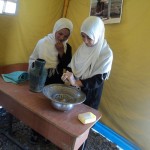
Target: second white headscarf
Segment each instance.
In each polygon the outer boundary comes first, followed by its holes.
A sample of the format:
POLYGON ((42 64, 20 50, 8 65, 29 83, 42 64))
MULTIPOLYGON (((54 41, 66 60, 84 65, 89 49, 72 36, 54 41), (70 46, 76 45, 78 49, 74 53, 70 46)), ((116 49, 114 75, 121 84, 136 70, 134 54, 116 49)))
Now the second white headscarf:
POLYGON ((113 56, 112 52, 107 43, 104 37, 105 30, 104 25, 102 21, 99 17, 91 16, 84 21, 81 27, 81 32, 83 32, 87 35, 93 40, 95 45, 91 47, 85 46, 87 45, 83 42, 82 44, 75 53, 70 64, 70 66, 75 76, 76 77, 82 79, 86 79, 91 77, 97 74, 101 74, 106 73, 108 74, 107 79, 112 65, 113 56))

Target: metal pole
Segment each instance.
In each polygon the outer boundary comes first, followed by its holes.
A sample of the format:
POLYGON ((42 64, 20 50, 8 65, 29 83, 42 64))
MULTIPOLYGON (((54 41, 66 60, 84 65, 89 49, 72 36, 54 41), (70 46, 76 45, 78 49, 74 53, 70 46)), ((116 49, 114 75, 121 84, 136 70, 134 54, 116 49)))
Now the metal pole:
POLYGON ((109 0, 108 5, 108 14, 107 18, 109 19, 110 18, 111 8, 111 1, 113 0, 109 0))

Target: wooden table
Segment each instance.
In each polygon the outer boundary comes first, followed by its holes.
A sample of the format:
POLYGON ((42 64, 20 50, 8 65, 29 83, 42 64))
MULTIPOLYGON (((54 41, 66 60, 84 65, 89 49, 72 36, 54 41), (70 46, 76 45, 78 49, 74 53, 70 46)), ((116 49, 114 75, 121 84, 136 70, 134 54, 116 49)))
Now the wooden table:
POLYGON ((6 83, 1 77, 0 80, 0 105, 2 106, 9 112, 17 118, 22 121, 27 125, 42 135, 60 148, 66 150, 76 150, 84 143, 88 136, 90 128, 101 118, 101 113, 98 111, 87 106, 83 104, 80 104, 76 106, 71 110, 66 112, 62 112, 55 109, 51 106, 50 100, 45 97, 42 93, 34 93, 29 90, 28 82, 21 84, 17 85, 10 83, 6 83), (83 113, 86 112, 91 112, 95 114, 96 116, 96 122, 85 125, 80 122, 77 117, 79 113, 83 113))

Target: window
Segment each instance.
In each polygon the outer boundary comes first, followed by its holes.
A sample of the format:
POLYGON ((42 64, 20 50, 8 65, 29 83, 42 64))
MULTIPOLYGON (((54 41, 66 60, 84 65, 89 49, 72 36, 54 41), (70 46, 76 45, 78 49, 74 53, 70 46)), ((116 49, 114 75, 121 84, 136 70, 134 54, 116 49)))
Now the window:
POLYGON ((16 9, 18 0, 0 0, 0 14, 15 14, 16 13, 16 9))

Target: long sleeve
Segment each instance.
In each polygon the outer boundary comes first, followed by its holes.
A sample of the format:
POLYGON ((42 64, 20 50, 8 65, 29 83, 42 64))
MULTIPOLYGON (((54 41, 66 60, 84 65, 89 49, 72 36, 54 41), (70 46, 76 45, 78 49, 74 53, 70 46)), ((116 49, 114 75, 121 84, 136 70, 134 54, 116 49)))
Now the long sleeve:
POLYGON ((97 75, 96 75, 90 78, 82 80, 81 81, 83 85, 83 88, 86 89, 92 89, 99 88, 101 85, 103 77, 101 76, 107 76, 105 74, 101 75, 103 74, 99 74, 97 75))

